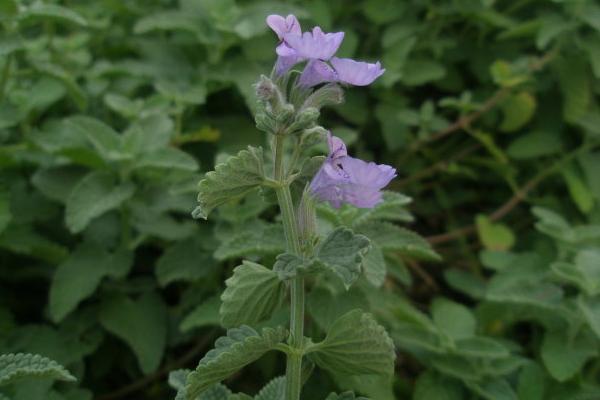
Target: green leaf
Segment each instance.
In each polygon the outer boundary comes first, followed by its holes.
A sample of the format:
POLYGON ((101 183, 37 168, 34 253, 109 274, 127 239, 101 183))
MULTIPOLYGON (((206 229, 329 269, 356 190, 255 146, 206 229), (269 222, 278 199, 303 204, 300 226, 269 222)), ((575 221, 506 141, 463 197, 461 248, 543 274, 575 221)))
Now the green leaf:
POLYGON ((35 2, 30 6, 21 11, 19 15, 20 20, 24 22, 54 19, 58 22, 66 22, 85 27, 87 23, 86 19, 78 13, 66 7, 54 4, 46 4, 39 2, 35 2))
POLYGON ((335 293, 324 288, 317 287, 308 294, 307 301, 307 309, 311 317, 318 326, 324 331, 328 331, 333 322, 345 314, 355 309, 363 307, 368 303, 366 298, 362 291, 357 288, 351 288, 350 290, 339 293, 335 293))
POLYGON ((347 288, 351 286, 360 274, 364 255, 370 246, 370 242, 365 236, 356 234, 351 229, 340 227, 330 233, 318 246, 316 251, 315 260, 317 262, 325 268, 335 273, 342 281, 347 288))
POLYGON ((221 297, 222 303, 220 311, 222 325, 227 328, 243 325, 253 325, 270 317, 275 309, 280 306, 285 295, 285 287, 283 283, 278 277, 277 273, 261 265, 245 260, 242 265, 237 266, 233 272, 233 276, 226 280, 226 288, 221 297))
POLYGON ((547 382, 543 369, 536 363, 532 362, 522 368, 519 375, 518 388, 517 386, 518 398, 521 400, 545 400, 545 395, 547 382))
POLYGON ((195 159, 187 153, 178 149, 167 147, 149 153, 145 153, 135 160, 134 168, 142 169, 149 168, 162 169, 170 171, 174 170, 193 171, 198 170, 198 165, 195 159))
POLYGON ((510 354, 507 348, 497 341, 490 338, 480 336, 478 337, 468 337, 456 340, 456 352, 467 357, 475 358, 496 359, 508 357, 510 354))
POLYGON ((181 332, 186 332, 194 328, 199 328, 205 326, 220 326, 220 318, 219 311, 221 304, 220 296, 214 296, 199 305, 185 317, 181 323, 180 328, 181 332))
POLYGON ((68 127, 74 130, 87 139, 93 146, 101 157, 108 162, 129 159, 131 155, 123 152, 122 137, 110 127, 99 120, 84 116, 69 117, 66 122, 68 127))
POLYGON ((33 230, 32 226, 28 225, 17 225, 11 224, 4 232, 0 233, 0 247, 18 254, 24 254, 54 264, 58 263, 64 259, 68 252, 67 248, 49 240, 45 237, 33 230))
POLYGON ((535 113, 536 107, 536 99, 528 92, 520 92, 520 93, 512 95, 505 100, 502 104, 503 119, 500 126, 500 131, 509 132, 517 131, 528 123, 535 113))
POLYGON ((254 400, 285 400, 286 380, 284 376, 280 376, 271 380, 267 385, 261 389, 259 393, 255 396, 254 400))
POLYGON ((411 198, 400 193, 387 191, 383 191, 383 201, 372 208, 362 209, 355 209, 357 212, 354 217, 352 226, 357 226, 363 223, 374 220, 383 220, 407 222, 412 222, 414 219, 410 213, 404 207, 412 202, 411 198))
POLYGON ((215 270, 217 263, 210 253, 201 244, 197 238, 191 238, 185 240, 179 241, 170 246, 165 250, 156 263, 156 276, 159 283, 163 287, 177 281, 186 281, 191 282, 196 281, 204 277, 211 272, 215 270))
POLYGON ((490 250, 500 251, 503 250, 508 250, 515 244, 515 238, 512 230, 507 225, 493 222, 485 215, 479 214, 476 218, 476 225, 479 236, 485 247, 490 250))
POLYGON ((55 273, 50 287, 49 300, 49 312, 53 321, 58 322, 75 309, 79 303, 93 294, 104 277, 122 278, 128 273, 133 263, 133 253, 122 251, 113 254, 109 253, 97 245, 84 243, 75 249, 63 263, 58 266, 55 273))
POLYGON ((199 191, 198 198, 199 206, 194 210, 193 215, 196 218, 202 218, 206 219, 209 213, 216 207, 230 200, 244 195, 256 188, 263 182, 264 178, 262 148, 257 148, 249 146, 247 150, 242 150, 235 156, 230 158, 224 163, 217 165, 214 171, 207 173, 205 177, 199 184, 199 191))
POLYGON ((95 218, 110 210, 117 208, 125 201, 133 195, 135 188, 134 184, 130 183, 118 184, 115 176, 107 172, 98 171, 90 173, 77 184, 69 195, 66 202, 65 218, 67 226, 72 233, 78 233, 85 229, 88 224, 95 218))
POLYGON ((370 222, 355 227, 356 231, 368 237, 371 241, 379 246, 384 252, 389 251, 396 251, 403 255, 420 259, 431 261, 437 261, 441 260, 440 256, 433 250, 428 242, 420 236, 413 232, 390 223, 386 222, 370 222))
POLYGON ((510 384, 505 379, 489 379, 482 382, 467 382, 467 386, 476 393, 486 400, 520 400, 517 395, 513 390, 510 384))
POLYGON ((551 376, 560 382, 566 381, 578 373, 588 359, 596 356, 598 352, 595 338, 585 330, 580 331, 575 337, 569 337, 569 333, 567 329, 558 330, 546 331, 541 348, 541 357, 547 369, 551 376))
POLYGON ((137 358, 142 371, 146 374, 156 370, 160 364, 166 344, 167 326, 167 309, 161 298, 153 292, 148 292, 135 301, 121 295, 107 300, 101 306, 99 317, 101 324, 109 331, 124 341, 131 347, 137 358))
POLYGON ((594 208, 594 198, 589 188, 581 177, 581 175, 574 165, 570 165, 561 168, 561 173, 569 191, 570 196, 577 207, 581 212, 587 214, 594 208))
POLYGON ((356 397, 356 396, 353 391, 348 391, 340 394, 332 393, 324 400, 370 400, 364 397, 356 397))
POLYGON ((370 314, 366 314, 359 310, 353 310, 337 319, 332 325, 323 341, 309 348, 310 358, 322 368, 338 373, 355 375, 372 374, 392 376, 394 369, 395 352, 393 343, 383 327, 378 324, 370 314))
POLYGON ((600 297, 598 296, 595 297, 579 296, 577 303, 579 309, 592 330, 600 340, 600 297))
POLYGON ((248 364, 258 359, 267 352, 274 349, 276 345, 282 342, 287 336, 286 330, 282 328, 264 328, 260 334, 248 326, 228 330, 227 335, 218 339, 215 343, 215 348, 207 353, 200 361, 196 369, 188 375, 186 386, 186 397, 193 399, 213 384, 223 380, 248 364))
POLYGON ((443 376, 431 370, 428 370, 420 375, 416 382, 414 391, 413 400, 460 400, 464 398, 463 390, 460 384, 456 381, 443 376))
POLYGON ((281 224, 257 224, 250 229, 237 231, 232 232, 231 236, 218 247, 214 254, 216 260, 223 260, 237 258, 251 254, 261 255, 270 254, 276 254, 285 250, 285 240, 281 224))
POLYGON ((442 298, 434 299, 431 310, 434 323, 442 334, 446 335, 452 339, 456 340, 473 337, 475 335, 476 323, 475 317, 467 307, 452 301, 442 298))
POLYGON ((507 153, 511 158, 519 160, 527 159, 531 159, 547 155, 554 154, 560 151, 562 147, 562 142, 558 131, 535 131, 518 137, 518 138, 511 142, 507 150, 507 153))
POLYGON ((438 80, 442 78, 446 75, 446 70, 444 66, 436 61, 420 59, 411 59, 413 58, 407 60, 404 65, 402 77, 402 82, 409 86, 418 86, 429 82, 438 80))
POLYGON ((87 171, 81 168, 73 166, 61 166, 44 169, 38 169, 32 177, 32 182, 35 187, 48 198, 58 201, 62 203, 66 203, 68 196, 72 191, 74 187, 85 175, 87 171))
POLYGON ((568 58, 570 59, 561 61, 559 68, 559 79, 563 97, 563 116, 567 122, 575 122, 586 114, 591 100, 591 84, 587 66, 581 59, 574 58, 568 58))
POLYGON ((84 90, 73 77, 73 74, 65 70, 62 66, 46 62, 34 62, 33 67, 40 73, 60 81, 67 91, 71 98, 80 110, 86 110, 88 103, 87 93, 84 90))
POLYGON ((142 155, 149 153, 155 152, 161 149, 168 147, 174 134, 174 125, 172 121, 168 116, 161 114, 152 114, 150 116, 137 120, 124 132, 123 139, 123 145, 126 150, 132 153, 142 155))
MULTIPOLYGON (((18 35, 5 34, 4 37, 0 38, 0 57, 5 57, 10 54, 16 51, 23 49, 24 46, 22 38, 18 35)), ((1 11, 0 9, 0 21, 1 19, 1 11)))
POLYGON ((383 285, 386 275, 386 264, 381 249, 373 243, 364 257, 362 266, 366 278, 373 286, 379 287, 383 285))
POLYGON ((18 353, 14 354, 0 354, 0 386, 7 385, 18 381, 22 379, 32 378, 39 379, 48 379, 68 381, 76 381, 76 378, 71 375, 66 369, 54 361, 42 356, 35 354, 18 353))
POLYGON ((10 193, 8 189, 4 183, 0 180, 0 233, 2 233, 8 225, 12 217, 10 207, 10 193))

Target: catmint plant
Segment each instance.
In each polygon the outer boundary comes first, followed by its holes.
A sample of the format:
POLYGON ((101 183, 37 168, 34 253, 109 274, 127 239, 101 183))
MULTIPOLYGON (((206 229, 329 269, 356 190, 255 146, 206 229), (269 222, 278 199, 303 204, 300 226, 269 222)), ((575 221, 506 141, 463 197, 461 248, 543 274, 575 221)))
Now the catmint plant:
MULTIPOLYGON (((334 321, 322 342, 305 336, 305 293, 311 280, 321 275, 334 276, 348 289, 362 273, 364 259, 371 247, 369 239, 341 225, 322 237, 318 232, 315 207, 318 202, 328 202, 335 210, 345 204, 360 208, 372 208, 382 202, 382 189, 397 175, 394 168, 350 157, 343 141, 317 123, 321 107, 340 103, 343 99, 342 85, 364 86, 371 83, 385 72, 381 65, 334 57, 344 37, 344 32, 326 33, 318 27, 303 33, 296 17, 272 15, 267 18, 267 23, 277 35, 279 43, 276 47, 277 60, 270 77, 262 76, 255 87, 259 106, 255 118, 258 129, 266 132, 271 143, 271 157, 266 156, 262 148, 249 147, 208 173, 199 185, 198 206, 192 215, 205 219, 215 207, 259 189, 267 196, 274 191, 281 213, 286 242, 286 252, 278 256, 272 268, 244 260, 234 271, 221 298, 221 321, 228 331, 203 358, 196 369, 183 378, 178 398, 194 399, 205 390, 219 390, 219 382, 271 350, 282 351, 287 357, 285 377, 269 384, 281 386, 287 400, 300 400, 301 389, 313 366, 348 375, 392 375, 395 356, 394 347, 386 332, 370 315, 358 310, 351 311, 334 321), (251 327, 266 320, 288 297, 290 306, 290 327, 265 327, 260 332, 251 327), (329 150, 328 156, 309 157, 308 149, 321 141, 327 141, 329 150)), ((333 393, 328 399, 339 398, 333 393)))

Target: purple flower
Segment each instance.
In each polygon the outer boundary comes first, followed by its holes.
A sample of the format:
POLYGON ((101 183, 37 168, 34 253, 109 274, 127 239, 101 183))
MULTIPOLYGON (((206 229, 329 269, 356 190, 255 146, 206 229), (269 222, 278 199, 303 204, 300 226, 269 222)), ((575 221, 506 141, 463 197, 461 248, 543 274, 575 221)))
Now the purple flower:
MULTIPOLYGON (((320 27, 316 27, 310 32, 305 32, 301 34, 291 32, 284 35, 284 40, 295 53, 303 59, 310 59, 329 60, 337 51, 344 37, 344 32, 328 33, 324 33, 320 27)), ((278 47, 278 55, 284 55, 280 53, 278 47)))
POLYGON ((382 190, 396 175, 396 170, 391 166, 365 161, 348 156, 344 142, 339 138, 328 134, 329 155, 311 182, 310 189, 313 195, 321 201, 328 201, 334 208, 338 208, 344 203, 348 203, 360 208, 371 208, 382 201, 382 190))
POLYGON ((277 35, 280 42, 276 49, 278 56, 275 68, 278 75, 280 75, 284 73, 296 64, 302 61, 301 57, 299 57, 293 49, 289 46, 285 40, 285 36, 289 34, 300 36, 302 33, 300 24, 298 20, 295 16, 290 14, 286 17, 275 15, 269 15, 266 20, 267 24, 277 35))

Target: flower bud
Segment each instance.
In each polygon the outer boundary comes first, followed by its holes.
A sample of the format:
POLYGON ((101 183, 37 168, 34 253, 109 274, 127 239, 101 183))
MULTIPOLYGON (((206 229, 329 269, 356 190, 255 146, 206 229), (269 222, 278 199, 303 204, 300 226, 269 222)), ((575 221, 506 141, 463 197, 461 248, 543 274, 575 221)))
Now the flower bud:
POLYGON ((312 245, 313 239, 316 235, 316 214, 314 200, 307 185, 304 191, 298 208, 298 223, 300 240, 303 246, 307 251, 306 247, 312 245))
POLYGON ((327 84, 314 91, 311 95, 307 97, 302 106, 302 109, 309 108, 315 108, 318 110, 325 106, 330 105, 336 105, 342 103, 344 99, 344 94, 343 90, 339 85, 335 84, 327 84))
POLYGON ((258 112, 255 116, 255 121, 257 129, 268 133, 272 133, 276 131, 276 123, 272 117, 268 113, 262 112, 258 112))
POLYGON ((317 123, 320 114, 319 110, 313 107, 309 107, 301 110, 296 116, 294 120, 289 129, 290 132, 295 132, 314 127, 317 123))
POLYGON ((306 129, 302 132, 300 142, 300 146, 305 149, 323 141, 327 135, 328 131, 321 126, 317 126, 309 129, 306 129))

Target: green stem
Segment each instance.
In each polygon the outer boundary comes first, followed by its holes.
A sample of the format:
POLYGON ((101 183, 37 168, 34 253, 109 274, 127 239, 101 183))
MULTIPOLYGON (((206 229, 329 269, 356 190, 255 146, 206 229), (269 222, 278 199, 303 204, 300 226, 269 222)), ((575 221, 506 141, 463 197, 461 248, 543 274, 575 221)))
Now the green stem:
MULTIPOLYGON (((302 385, 301 370, 303 353, 304 317, 304 282, 302 277, 296 277, 291 281, 290 288, 291 305, 290 316, 290 332, 289 345, 293 351, 288 355, 286 369, 286 400, 299 400, 302 385)), ((284 137, 280 135, 275 135, 273 144, 274 156, 274 179, 282 185, 276 189, 277 197, 281 212, 288 252, 299 255, 301 251, 297 224, 289 184, 284 181, 283 154, 283 145, 284 137)))

